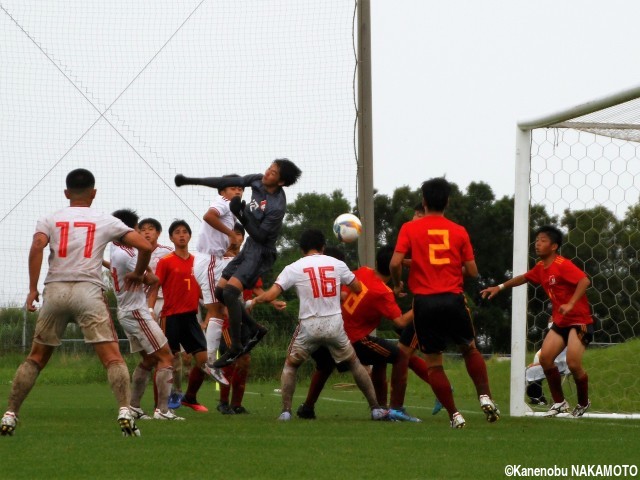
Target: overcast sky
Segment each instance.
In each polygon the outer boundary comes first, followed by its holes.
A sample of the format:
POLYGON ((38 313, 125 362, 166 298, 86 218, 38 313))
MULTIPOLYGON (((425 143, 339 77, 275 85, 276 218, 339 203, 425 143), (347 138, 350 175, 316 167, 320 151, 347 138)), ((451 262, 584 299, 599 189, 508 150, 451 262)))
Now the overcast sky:
POLYGON ((472 180, 489 183, 497 196, 514 194, 515 129, 517 121, 539 117, 640 85, 640 64, 637 60, 640 32, 637 22, 640 12, 640 2, 577 0, 556 1, 486 0, 481 2, 462 0, 431 2, 419 0, 371 0, 372 31, 374 186, 384 194, 404 184, 416 188, 427 177, 444 175, 464 189, 472 180))

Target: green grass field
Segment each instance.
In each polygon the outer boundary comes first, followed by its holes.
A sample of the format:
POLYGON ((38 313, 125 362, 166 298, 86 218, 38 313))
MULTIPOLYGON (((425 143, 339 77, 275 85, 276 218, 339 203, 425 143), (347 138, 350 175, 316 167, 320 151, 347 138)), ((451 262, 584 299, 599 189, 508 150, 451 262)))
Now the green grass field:
MULTIPOLYGON (((277 381, 250 382, 244 404, 252 414, 241 416, 223 416, 215 411, 217 396, 212 383, 205 383, 198 399, 212 410, 205 414, 182 408, 177 412, 188 418, 186 422, 139 421, 142 438, 122 438, 115 420, 116 408, 107 383, 81 383, 99 368, 92 359, 68 358, 61 356, 45 371, 23 407, 19 426, 14 436, 0 438, 0 478, 126 478, 145 479, 224 478, 319 478, 341 479, 378 478, 466 478, 487 479, 506 478, 503 471, 508 464, 529 467, 568 467, 589 464, 639 464, 640 422, 623 420, 512 418, 507 415, 509 363, 492 360, 488 363, 495 397, 502 405, 503 417, 497 424, 488 424, 478 408, 471 384, 460 361, 448 361, 447 367, 454 385, 457 404, 467 420, 467 429, 450 430, 445 414, 431 415, 433 396, 429 388, 411 375, 406 404, 411 412, 425 420, 421 424, 370 422, 364 399, 358 391, 326 389, 316 408, 318 419, 313 421, 294 420, 285 424, 275 421, 281 409, 277 381)), ((0 361, 0 399, 4 402, 18 357, 0 361)), ((303 379, 296 393, 296 407, 306 393, 307 382, 303 379)), ((151 408, 152 396, 149 390, 143 401, 143 408, 151 408)), ((348 377, 338 376, 329 383, 349 381, 348 377)))

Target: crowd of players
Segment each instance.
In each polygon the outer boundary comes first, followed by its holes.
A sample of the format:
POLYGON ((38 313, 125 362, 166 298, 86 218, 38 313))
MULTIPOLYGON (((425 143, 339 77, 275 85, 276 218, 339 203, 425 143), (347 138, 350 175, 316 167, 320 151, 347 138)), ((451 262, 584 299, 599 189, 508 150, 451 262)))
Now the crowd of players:
MULTIPOLYGON (((492 397, 485 361, 476 347, 474 329, 463 291, 463 279, 479 275, 467 230, 445 217, 451 185, 441 177, 422 183, 423 203, 417 207, 414 220, 402 225, 396 245, 378 249, 375 268, 363 267, 350 272, 339 250, 327 248, 323 233, 313 229, 304 230, 299 242, 303 257, 287 266, 265 292, 260 279, 273 266, 276 256, 276 244, 287 208, 284 188, 296 183, 302 171, 289 159, 276 159, 263 174, 199 178, 175 177, 176 186, 203 185, 219 191, 205 215, 195 254, 189 252, 192 230, 185 220, 174 220, 168 230, 173 249, 157 244, 162 225, 153 218, 139 220, 134 210, 124 209, 107 215, 90 208, 96 193, 93 174, 81 168, 67 174, 65 194, 70 206, 38 220, 29 256, 30 285, 26 305, 33 312, 40 295, 37 289, 44 249, 49 246, 49 268, 31 351, 17 370, 0 427, 1 435, 13 435, 21 406, 57 346, 69 320, 77 323, 103 363, 119 408, 117 420, 124 436, 140 436, 137 419, 185 420, 173 411, 181 406, 207 412, 196 396, 207 375, 222 385, 218 410, 224 414, 248 413, 241 404, 252 350, 268 332, 251 316, 251 308, 267 302, 277 309, 286 309, 286 303, 277 299, 283 291, 294 288, 300 301, 299 322, 287 352, 281 378, 282 406, 279 421, 291 421, 297 368, 311 356, 317 362, 307 397, 297 411, 298 418, 315 419, 315 404, 332 370, 349 371, 368 402, 372 420, 421 421, 404 410, 404 400, 409 368, 430 386, 454 429, 467 425, 455 404, 453 390, 443 367, 442 353, 451 342, 458 347, 476 391, 480 408, 490 423, 499 420, 500 412, 492 397), (111 271, 118 304, 118 319, 130 341, 131 351, 141 355, 131 377, 118 348, 117 338, 104 297, 102 265, 111 271), (397 344, 373 335, 382 318, 389 318, 402 333, 397 344), (408 286, 413 296, 413 308, 403 314, 394 297, 405 295, 402 278, 405 267, 409 267, 408 286), (153 375, 155 411, 149 416, 141 407, 142 396, 153 375), (193 363, 184 395, 178 367, 186 353, 193 363), (387 401, 387 364, 391 364, 390 397, 387 401), (245 188, 251 188, 251 202, 241 201, 245 188), (199 303, 203 302, 206 314, 202 321, 198 320, 199 303), (104 250, 110 246, 110 262, 103 262, 104 250)), ((578 404, 572 414, 580 417, 589 406, 587 377, 580 360, 592 333, 589 306, 584 295, 589 279, 568 260, 557 254, 563 238, 557 229, 546 227, 538 232, 535 248, 542 262, 524 275, 480 292, 489 299, 505 288, 532 282, 542 284, 552 300, 554 325, 543 343, 540 360, 554 400, 548 416, 569 412, 553 360, 568 344, 567 361, 578 388, 578 404)))

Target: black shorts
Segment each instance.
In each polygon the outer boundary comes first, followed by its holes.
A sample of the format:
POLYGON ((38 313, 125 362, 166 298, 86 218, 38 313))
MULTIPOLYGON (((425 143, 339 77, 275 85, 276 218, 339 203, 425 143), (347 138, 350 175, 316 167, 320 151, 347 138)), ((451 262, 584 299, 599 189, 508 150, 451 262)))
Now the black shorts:
POLYGON ((421 351, 427 354, 434 354, 443 352, 446 348, 448 343, 452 343, 456 345, 468 345, 475 340, 475 333, 469 310, 466 305, 464 294, 444 293, 429 295, 415 295, 414 300, 414 324, 421 351))
POLYGON ((324 347, 320 347, 311 354, 311 356, 314 360, 316 364, 316 369, 321 370, 333 370, 334 367, 338 369, 339 372, 345 372, 349 371, 349 366, 347 362, 343 362, 336 364, 328 348, 324 347))
MULTIPOLYGON (((224 354, 231 346, 231 338, 228 327, 226 327, 222 330, 219 348, 220 355, 224 354)), ((245 323, 241 323, 241 341, 244 346, 251 337, 251 332, 249 327, 245 323)))
POLYGON ((358 358, 363 365, 392 364, 396 362, 399 352, 399 348, 397 344, 384 339, 372 336, 367 336, 362 339, 352 344, 358 358))
POLYGON ((582 344, 586 347, 592 342, 593 338, 594 329, 593 324, 585 325, 573 325, 565 327, 560 327, 553 323, 551 329, 563 338, 565 345, 569 344, 568 343, 569 333, 572 329, 575 329, 582 344))
POLYGON ((419 345, 415 330, 414 324, 412 322, 404 328, 400 334, 399 342, 400 344, 415 350, 415 349, 419 349, 419 345))
POLYGON ((200 324, 197 319, 197 312, 190 312, 167 316, 165 320, 164 330, 171 350, 174 354, 180 350, 181 345, 187 353, 192 354, 207 350, 206 338, 200 324))
POLYGON ((277 256, 276 251, 272 249, 251 241, 240 252, 224 269, 221 277, 227 280, 234 277, 240 281, 245 289, 250 289, 256 284, 259 278, 272 268, 277 256))

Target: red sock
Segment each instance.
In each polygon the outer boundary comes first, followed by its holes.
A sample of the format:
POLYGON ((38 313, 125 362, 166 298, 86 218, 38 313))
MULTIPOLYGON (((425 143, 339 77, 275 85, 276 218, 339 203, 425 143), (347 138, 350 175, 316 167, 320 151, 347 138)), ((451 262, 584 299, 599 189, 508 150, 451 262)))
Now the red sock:
POLYGON ((409 360, 409 368, 420 378, 427 383, 429 382, 428 368, 426 362, 421 358, 416 355, 412 355, 409 360))
POLYGON ((199 390, 205 378, 205 374, 199 366, 194 366, 190 371, 187 390, 185 395, 185 399, 190 403, 196 402, 196 397, 199 390))
POLYGON ((545 376, 547 380, 548 384, 554 403, 560 403, 565 400, 562 388, 562 380, 558 369, 555 365, 550 369, 544 371, 545 376))
POLYGON ((223 373, 229 382, 229 385, 219 384, 220 392, 220 403, 229 404, 229 399, 231 388, 231 380, 234 374, 235 370, 235 365, 233 364, 222 368, 223 373))
POLYGON ((457 412, 457 408, 456 408, 451 390, 451 386, 442 366, 435 366, 428 369, 429 379, 429 383, 433 391, 437 398, 449 414, 449 417, 452 418, 453 414, 457 412))
POLYGON ((248 374, 248 368, 236 368, 230 382, 232 386, 231 406, 236 407, 241 406, 246 386, 246 382, 248 374))
POLYGON ((487 371, 486 364, 482 355, 476 348, 472 348, 463 354, 467 371, 475 386, 478 396, 485 395, 491 396, 487 371))
POLYGON ((581 378, 576 378, 574 375, 574 380, 576 385, 577 391, 577 396, 578 404, 582 406, 587 406, 589 400, 588 395, 588 376, 586 372, 581 378))
POLYGON ((308 407, 313 408, 318 399, 323 388, 326 382, 331 374, 332 370, 320 370, 316 369, 312 376, 311 381, 306 399, 304 403, 308 407))

